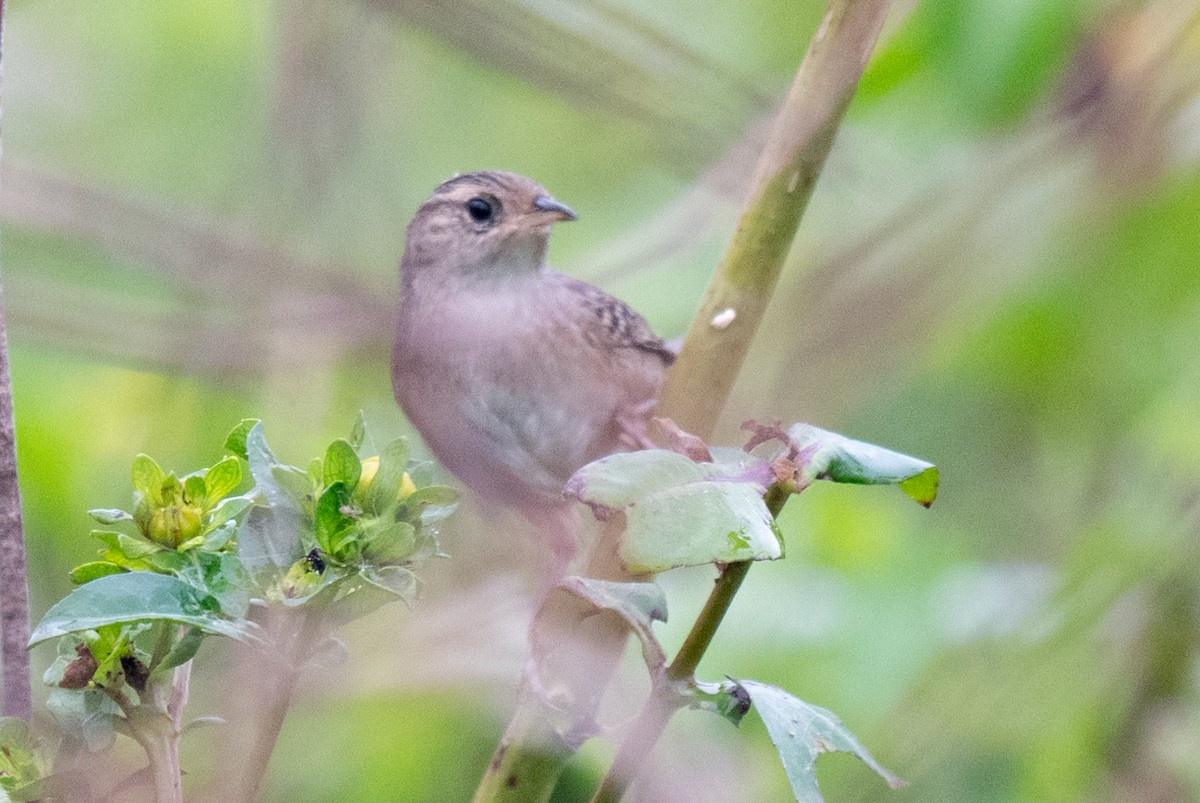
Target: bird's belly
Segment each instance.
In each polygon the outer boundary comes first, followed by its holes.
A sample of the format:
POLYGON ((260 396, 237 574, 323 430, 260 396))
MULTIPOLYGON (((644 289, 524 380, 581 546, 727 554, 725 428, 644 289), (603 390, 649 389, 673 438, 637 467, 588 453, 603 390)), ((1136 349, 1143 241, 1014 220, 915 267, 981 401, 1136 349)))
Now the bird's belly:
POLYGON ((571 367, 532 366, 496 349, 483 347, 465 352, 447 349, 428 355, 422 363, 397 372, 397 395, 405 412, 439 462, 479 494, 519 508, 562 501, 561 489, 572 473, 590 460, 619 449, 614 421, 618 402, 611 388, 593 388, 591 393, 579 373, 571 367))

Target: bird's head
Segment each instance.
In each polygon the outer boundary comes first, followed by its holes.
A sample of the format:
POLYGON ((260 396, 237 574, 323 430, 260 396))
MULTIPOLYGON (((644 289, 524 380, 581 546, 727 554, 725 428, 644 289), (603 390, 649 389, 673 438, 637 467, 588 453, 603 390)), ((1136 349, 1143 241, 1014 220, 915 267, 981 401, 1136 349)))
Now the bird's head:
POLYGON ((551 223, 576 219, 573 210, 556 200, 537 182, 518 174, 495 171, 463 174, 444 182, 418 210, 408 228, 402 268, 407 282, 414 278, 414 274, 434 272, 481 280, 533 274, 543 267, 551 223))

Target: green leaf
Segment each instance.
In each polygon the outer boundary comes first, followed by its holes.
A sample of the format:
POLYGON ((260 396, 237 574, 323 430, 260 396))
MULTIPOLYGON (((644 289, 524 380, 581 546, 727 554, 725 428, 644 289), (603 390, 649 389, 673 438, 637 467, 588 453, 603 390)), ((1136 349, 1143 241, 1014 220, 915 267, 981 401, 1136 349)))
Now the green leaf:
POLYGON ((402 521, 396 521, 372 528, 364 535, 363 558, 371 563, 382 565, 398 563, 408 558, 414 550, 416 531, 413 525, 402 521))
POLYGON ((314 513, 316 538, 318 544, 325 553, 336 557, 340 556, 334 538, 355 523, 341 511, 349 501, 349 493, 345 485, 339 482, 328 486, 318 500, 314 513))
POLYGON ((358 570, 348 574, 330 581, 316 593, 290 602, 294 605, 306 605, 311 610, 322 612, 322 622, 331 630, 370 613, 385 605, 401 599, 393 588, 388 586, 387 579, 377 576, 370 582, 358 570))
MULTIPOLYGON (((44 780, 45 773, 42 768, 44 761, 40 745, 26 722, 19 717, 0 717, 0 786, 3 790, 0 795, 7 793, 9 801, 29 801, 39 799, 28 795, 37 791, 34 787, 44 780)), ((46 797, 43 788, 40 797, 46 797)))
POLYGON ((162 493, 165 476, 160 466, 150 457, 144 454, 140 454, 135 457, 132 468, 132 485, 135 490, 156 505, 162 505, 162 493))
POLYGON ((410 521, 419 521, 424 524, 431 524, 446 518, 454 512, 458 505, 459 497, 458 491, 450 486, 436 485, 427 485, 417 489, 404 500, 405 518, 410 521))
POLYGON ((301 535, 306 529, 303 515, 299 506, 274 478, 273 468, 279 465, 266 442, 260 422, 253 421, 242 440, 252 476, 256 484, 255 490, 266 503, 250 509, 238 530, 238 551, 244 565, 264 585, 273 581, 305 553, 301 535))
POLYGON ((81 585, 107 575, 122 573, 126 570, 116 563, 108 561, 92 561, 73 568, 69 575, 73 584, 81 585))
POLYGON ((274 465, 272 469, 272 476, 280 488, 289 495, 298 504, 303 505, 311 502, 311 498, 314 488, 307 473, 293 466, 287 465, 274 465))
POLYGON ((216 600, 222 613, 233 619, 245 618, 249 608, 251 580, 237 555, 232 553, 200 552, 195 554, 191 562, 177 570, 178 577, 201 592, 210 596, 216 600))
POLYGON ((908 495, 923 506, 929 507, 936 498, 939 479, 937 469, 929 462, 804 424, 793 424, 786 433, 796 452, 794 459, 800 466, 802 477, 806 479, 826 479, 841 483, 864 484, 896 484, 908 495))
POLYGON ((231 492, 240 484, 242 476, 240 461, 235 457, 230 456, 223 459, 207 470, 203 479, 208 506, 212 506, 231 492))
POLYGON ((630 572, 658 572, 681 566, 782 558, 782 547, 763 497, 772 475, 768 462, 736 450, 712 450, 718 462, 700 463, 668 450, 646 450, 612 455, 585 466, 569 480, 564 492, 589 505, 597 517, 603 520, 615 512, 624 512, 627 526, 618 551, 630 572))
POLYGON ((416 596, 417 580, 416 575, 409 569, 399 566, 367 566, 362 569, 362 578, 374 586, 390 593, 405 602, 409 602, 416 596))
POLYGON ((207 507, 207 494, 205 481, 203 477, 196 475, 189 475, 183 479, 184 492, 187 502, 198 507, 204 508, 207 507))
POLYGON ((759 713, 782 762, 796 799, 800 803, 819 803, 823 800, 818 787, 815 763, 819 753, 837 751, 852 753, 879 775, 893 788, 904 786, 905 782, 879 765, 838 718, 827 710, 807 703, 776 687, 751 681, 739 681, 759 713))
POLYGON ((244 419, 230 432, 223 447, 228 451, 244 460, 249 460, 247 441, 249 432, 256 426, 261 426, 261 421, 257 419, 244 419))
POLYGON ((380 516, 397 502, 401 483, 408 462, 409 446, 407 439, 399 438, 387 444, 380 452, 378 469, 369 486, 365 501, 366 510, 380 516))
POLYGON ((197 652, 206 635, 203 630, 195 627, 190 627, 185 629, 180 637, 172 646, 159 665, 155 667, 156 671, 164 671, 181 665, 192 659, 197 652))
POLYGON ((220 550, 229 544, 236 532, 237 528, 236 523, 232 521, 226 521, 219 526, 205 532, 203 546, 206 551, 215 552, 220 550))
POLYGON ((227 621, 216 614, 219 607, 217 600, 176 577, 146 572, 132 572, 101 577, 76 589, 49 610, 33 631, 29 646, 70 633, 96 629, 109 624, 165 620, 198 627, 207 632, 242 640, 253 640, 253 626, 248 623, 227 621))
POLYGON ((742 685, 732 680, 719 683, 708 683, 696 681, 689 690, 692 699, 690 707, 715 713, 727 720, 737 727, 751 707, 751 701, 748 693, 742 685))
POLYGON ((211 512, 205 528, 206 533, 210 533, 234 519, 251 506, 254 502, 252 497, 245 495, 225 498, 214 507, 211 512))
POLYGON ((94 509, 88 511, 89 515, 101 524, 112 525, 125 521, 132 521, 133 517, 130 513, 119 509, 94 509))
POLYGON ((90 688, 86 689, 55 689, 50 692, 45 703, 63 731, 84 743, 89 751, 96 752, 108 749, 114 741, 113 720, 121 714, 118 705, 100 689, 90 688))
POLYGON ((126 558, 133 560, 139 559, 164 550, 163 547, 139 535, 129 535, 124 533, 109 531, 93 531, 92 536, 109 546, 126 558))
POLYGON ((622 618, 642 644, 643 657, 648 667, 654 671, 666 665, 665 652, 652 630, 652 622, 667 622, 667 600, 660 586, 652 582, 615 582, 568 575, 555 589, 575 595, 596 608, 612 611, 622 618))
POLYGON ((326 485, 331 486, 336 483, 342 483, 347 489, 353 489, 357 484, 361 475, 362 465, 353 447, 344 439, 337 439, 330 444, 326 452, 323 465, 323 474, 326 485))

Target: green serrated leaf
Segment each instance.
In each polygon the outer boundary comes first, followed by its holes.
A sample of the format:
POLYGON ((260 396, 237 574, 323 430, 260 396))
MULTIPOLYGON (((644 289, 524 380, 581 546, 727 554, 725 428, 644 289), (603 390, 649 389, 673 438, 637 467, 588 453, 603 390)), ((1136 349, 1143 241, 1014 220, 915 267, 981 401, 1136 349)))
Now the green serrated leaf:
POLYGON ((225 449, 243 460, 248 460, 247 435, 254 427, 262 425, 259 419, 243 419, 228 435, 224 445, 225 449))
POLYGON ((647 450, 613 455, 586 465, 569 480, 565 492, 590 506, 599 519, 620 511, 626 516, 626 528, 619 547, 620 558, 631 572, 658 572, 682 566, 782 558, 782 545, 772 526, 772 518, 762 497, 771 478, 769 463, 740 452, 726 463, 724 453, 713 449, 714 458, 720 453, 722 462, 698 463, 683 455, 668 450, 647 450))
POLYGON ((134 490, 141 494, 155 505, 160 505, 164 502, 162 496, 165 477, 160 465, 146 454, 140 454, 135 457, 132 467, 131 477, 134 490))
POLYGON ((89 515, 101 524, 110 525, 114 525, 124 521, 132 521, 133 517, 130 513, 119 509, 94 509, 88 511, 89 515))
POLYGON ((242 473, 240 461, 235 457, 230 456, 223 459, 207 470, 203 479, 208 507, 213 506, 231 492, 241 483, 242 473))
POLYGON ((53 606, 34 629, 30 639, 30 646, 70 633, 97 629, 106 625, 165 620, 198 627, 207 632, 242 640, 253 640, 253 626, 247 623, 228 621, 217 615, 220 606, 216 599, 175 577, 147 572, 132 572, 101 577, 76 589, 53 606))
POLYGON ((336 483, 342 483, 347 489, 353 489, 357 484, 361 475, 362 465, 353 447, 344 439, 337 439, 330 444, 326 451, 323 466, 323 475, 326 484, 330 486, 336 483))
POLYGON ((220 611, 229 618, 240 619, 245 617, 249 609, 251 581, 238 556, 232 553, 201 552, 194 555, 188 563, 176 570, 177 577, 217 601, 220 611))
POLYGON ((776 687, 751 681, 739 680, 740 684, 749 695, 754 707, 758 711, 777 750, 798 803, 820 803, 823 799, 819 791, 815 764, 819 753, 838 751, 853 754, 879 775, 893 788, 900 788, 905 782, 879 765, 840 720, 828 710, 807 703, 776 687))
POLYGON ((72 584, 81 585, 104 576, 121 573, 126 570, 121 566, 111 561, 92 561, 73 568, 69 574, 72 584))
POLYGON ((407 439, 399 438, 389 443, 380 451, 378 469, 371 481, 366 494, 365 503, 366 510, 377 515, 383 513, 397 502, 401 484, 408 461, 409 453, 409 445, 407 439))

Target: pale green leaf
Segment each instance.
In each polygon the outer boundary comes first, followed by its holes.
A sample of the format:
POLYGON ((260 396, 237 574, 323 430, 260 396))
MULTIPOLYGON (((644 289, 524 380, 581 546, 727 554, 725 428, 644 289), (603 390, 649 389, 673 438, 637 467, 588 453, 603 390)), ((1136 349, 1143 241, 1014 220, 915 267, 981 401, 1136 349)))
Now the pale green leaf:
POLYGON ((100 577, 76 589, 53 606, 34 629, 30 639, 30 646, 70 633, 96 629, 110 624, 165 620, 195 626, 207 632, 243 640, 251 639, 253 626, 243 622, 234 622, 221 618, 217 613, 219 606, 217 600, 176 577, 146 572, 131 572, 100 577))
POLYGON ((763 721, 779 755, 798 803, 819 803, 823 800, 818 787, 815 763, 818 755, 825 752, 847 752, 859 758, 895 789, 906 783, 882 767, 834 714, 825 709, 807 703, 776 687, 751 681, 738 680, 739 684, 745 689, 763 721))
POLYGON ((615 512, 624 512, 627 526, 618 552, 624 564, 632 572, 657 572, 680 566, 782 558, 782 546, 763 498, 771 474, 767 462, 738 451, 735 458, 721 453, 720 462, 700 463, 667 449, 615 454, 587 465, 573 476, 566 486, 566 493, 587 504, 602 520, 615 512))

